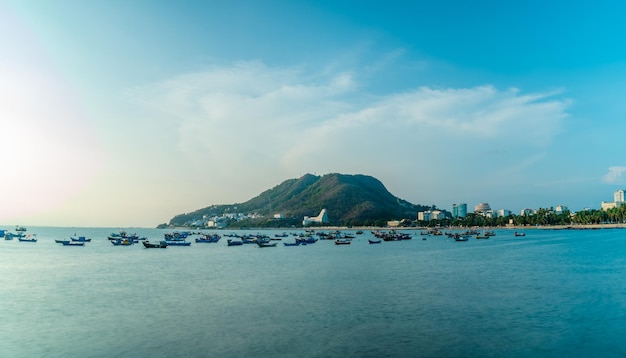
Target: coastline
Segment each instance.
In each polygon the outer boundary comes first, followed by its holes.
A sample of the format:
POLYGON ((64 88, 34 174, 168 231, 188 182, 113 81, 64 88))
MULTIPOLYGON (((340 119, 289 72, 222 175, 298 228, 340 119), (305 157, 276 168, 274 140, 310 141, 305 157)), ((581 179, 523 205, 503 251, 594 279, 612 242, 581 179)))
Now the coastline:
MULTIPOLYGON (((585 230, 608 229, 626 229, 626 223, 620 223, 616 224, 581 224, 559 225, 547 225, 525 226, 514 226, 516 225, 498 226, 472 227, 474 229, 481 229, 518 230, 585 230)), ((384 227, 358 226, 350 227, 329 226, 325 227, 313 227, 307 229, 320 230, 427 230, 431 228, 422 226, 418 227, 384 227)), ((463 227, 452 226, 440 228, 442 229, 455 230, 465 230, 469 227, 463 227)), ((304 230, 308 228, 300 228, 304 230)))

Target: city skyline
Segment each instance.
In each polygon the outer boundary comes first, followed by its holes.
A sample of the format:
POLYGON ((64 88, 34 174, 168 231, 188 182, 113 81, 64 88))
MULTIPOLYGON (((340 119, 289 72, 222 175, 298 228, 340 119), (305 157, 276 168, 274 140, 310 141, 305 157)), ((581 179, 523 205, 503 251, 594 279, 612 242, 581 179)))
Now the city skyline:
POLYGON ((439 2, 303 1, 158 2, 143 0, 35 1, 0 0, 0 77, 0 133, 0 160, 4 173, 0 188, 0 223, 45 226, 155 226, 177 215, 211 205, 241 203, 288 179, 311 173, 367 174, 380 180, 393 195, 413 203, 449 209, 452 202, 481 203, 518 212, 522 209, 564 204, 572 210, 597 209, 616 190, 626 187, 626 157, 616 148, 626 134, 626 103, 620 98, 626 89, 626 48, 618 45, 626 28, 622 18, 626 4, 602 1, 593 4, 527 1, 522 3, 443 1, 439 2))

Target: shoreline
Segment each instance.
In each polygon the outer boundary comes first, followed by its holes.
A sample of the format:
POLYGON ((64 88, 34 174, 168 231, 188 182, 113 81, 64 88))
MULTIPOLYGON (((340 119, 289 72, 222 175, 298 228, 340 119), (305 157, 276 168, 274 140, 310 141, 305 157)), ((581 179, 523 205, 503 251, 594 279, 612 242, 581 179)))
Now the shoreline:
MULTIPOLYGON (((488 229, 511 230, 585 230, 608 229, 626 229, 626 223, 620 223, 618 224, 582 224, 560 225, 547 225, 525 226, 513 226, 515 225, 499 226, 471 227, 460 227, 456 226, 442 227, 438 229, 456 230, 479 229, 479 230, 488 229)), ((341 226, 329 226, 325 227, 298 228, 302 230, 424 230, 433 229, 430 227, 382 227, 360 226, 349 227, 341 226)), ((272 230, 277 230, 280 228, 265 228, 272 230)))

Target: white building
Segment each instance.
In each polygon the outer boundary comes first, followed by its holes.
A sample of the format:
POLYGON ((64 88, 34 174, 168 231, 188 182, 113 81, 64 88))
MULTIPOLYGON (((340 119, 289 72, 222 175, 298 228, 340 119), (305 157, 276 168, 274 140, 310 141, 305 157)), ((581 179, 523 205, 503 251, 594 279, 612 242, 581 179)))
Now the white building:
POLYGON ((624 190, 620 189, 614 192, 614 201, 612 202, 604 202, 604 200, 601 204, 601 208, 602 210, 606 210, 618 207, 622 205, 626 204, 624 200, 624 190))
POLYGON ((499 209, 497 212, 497 216, 500 217, 505 217, 511 215, 511 211, 506 209, 499 209))
POLYGON ((421 221, 428 221, 433 220, 444 219, 445 217, 445 213, 439 210, 431 210, 433 211, 428 210, 423 212, 418 212, 418 220, 421 221))
POLYGON ((329 221, 327 216, 326 209, 322 209, 319 215, 315 217, 311 217, 305 216, 303 220, 302 225, 305 226, 309 225, 313 223, 326 223, 329 221))
POLYGON ((477 212, 482 212, 484 213, 491 210, 490 205, 487 203, 480 203, 474 207, 474 212, 479 213, 477 212))
POLYGON ((528 216, 533 215, 534 211, 533 209, 525 208, 526 209, 522 209, 520 213, 521 216, 528 216))
POLYGON ((566 206, 561 205, 557 205, 555 209, 555 213, 558 214, 562 214, 563 212, 568 210, 568 207, 566 206))

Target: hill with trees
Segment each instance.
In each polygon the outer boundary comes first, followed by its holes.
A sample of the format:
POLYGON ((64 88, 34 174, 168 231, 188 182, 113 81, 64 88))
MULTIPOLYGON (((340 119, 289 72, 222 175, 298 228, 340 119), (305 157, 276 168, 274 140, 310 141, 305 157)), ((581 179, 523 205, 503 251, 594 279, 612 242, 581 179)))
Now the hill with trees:
POLYGON ((229 226, 238 227, 252 226, 257 227, 280 227, 301 226, 303 216, 316 216, 322 209, 326 208, 330 222, 326 225, 348 226, 367 225, 381 226, 390 220, 403 220, 414 221, 418 211, 428 210, 432 207, 412 204, 391 194, 379 180, 367 175, 350 175, 334 173, 321 176, 307 174, 297 179, 289 179, 278 185, 243 203, 224 205, 214 205, 189 213, 178 215, 170 220, 168 226, 194 226, 191 224, 206 218, 232 215, 242 213, 247 215, 247 219, 229 222, 229 226), (278 219, 275 214, 281 214, 278 219))

